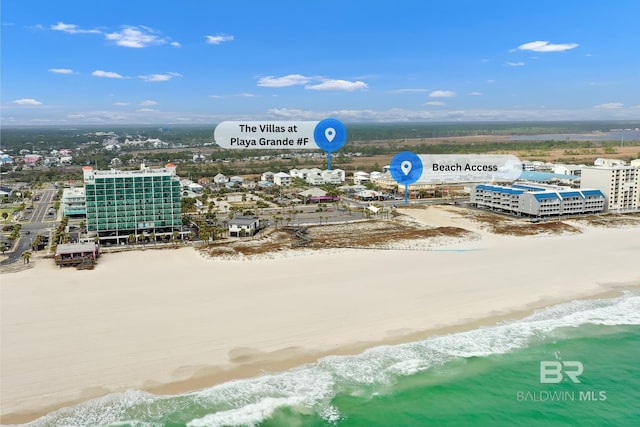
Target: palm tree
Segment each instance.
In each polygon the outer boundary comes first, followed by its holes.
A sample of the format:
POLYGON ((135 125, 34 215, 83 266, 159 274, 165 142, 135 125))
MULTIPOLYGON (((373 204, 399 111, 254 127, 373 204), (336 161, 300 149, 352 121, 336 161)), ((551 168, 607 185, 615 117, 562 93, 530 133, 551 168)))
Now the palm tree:
POLYGON ((129 244, 134 244, 136 241, 136 236, 135 234, 131 234, 128 236, 128 240, 129 244))
POLYGON ((29 264, 30 262, 31 253, 30 251, 26 251, 22 253, 23 264, 29 264))
POLYGON ((40 245, 41 240, 41 236, 39 233, 32 242, 31 244, 32 246, 32 250, 37 251, 38 246, 40 245))
POLYGON ((226 233, 228 229, 225 225, 225 227, 216 227, 216 230, 220 236, 221 240, 222 239, 225 233, 226 233))
POLYGON ((4 211, 6 212, 2 212, 2 217, 5 223, 6 223, 7 220, 9 216, 8 212, 4 211))
POLYGON ((6 250, 7 250, 7 247, 5 243, 4 242, 0 242, 0 250, 2 253, 2 255, 4 255, 6 250))
POLYGON ((153 242, 153 243, 155 247, 156 240, 156 236, 155 232, 151 232, 149 235, 150 240, 153 242))

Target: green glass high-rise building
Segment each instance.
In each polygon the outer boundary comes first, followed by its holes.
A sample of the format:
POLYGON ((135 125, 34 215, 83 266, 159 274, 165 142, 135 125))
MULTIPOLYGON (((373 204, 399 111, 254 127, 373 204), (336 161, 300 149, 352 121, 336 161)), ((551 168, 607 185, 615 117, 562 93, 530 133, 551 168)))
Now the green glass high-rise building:
POLYGON ((169 238, 175 231, 180 232, 182 224, 181 213, 181 194, 180 179, 176 173, 176 165, 168 164, 163 168, 148 168, 142 165, 138 171, 111 170, 107 171, 95 170, 89 166, 83 168, 87 215, 87 231, 97 233, 102 243, 126 243, 130 235, 141 236, 148 236, 153 232, 158 239, 169 238))

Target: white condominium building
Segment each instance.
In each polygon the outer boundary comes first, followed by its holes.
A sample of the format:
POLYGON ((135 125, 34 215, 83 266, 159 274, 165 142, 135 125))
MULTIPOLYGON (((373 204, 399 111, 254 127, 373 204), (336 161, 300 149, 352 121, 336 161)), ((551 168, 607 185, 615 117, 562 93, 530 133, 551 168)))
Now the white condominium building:
POLYGON ((471 191, 470 203, 476 206, 521 215, 544 217, 593 213, 603 212, 606 202, 604 194, 596 189, 574 189, 567 187, 522 183, 518 183, 511 186, 505 186, 482 184, 474 185, 471 191))
POLYGON ((640 168, 631 166, 612 166, 610 167, 587 167, 582 169, 581 183, 581 187, 587 187, 596 188, 602 191, 607 199, 607 210, 617 212, 626 212, 640 210, 640 188, 639 184, 640 176, 640 168))

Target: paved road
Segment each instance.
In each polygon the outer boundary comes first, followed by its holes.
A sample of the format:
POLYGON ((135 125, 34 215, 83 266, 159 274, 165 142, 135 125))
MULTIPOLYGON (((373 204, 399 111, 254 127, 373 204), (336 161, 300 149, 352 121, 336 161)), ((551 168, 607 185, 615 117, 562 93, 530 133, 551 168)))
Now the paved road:
POLYGON ((22 229, 20 238, 16 241, 12 252, 6 252, 7 258, 0 261, 0 265, 5 266, 17 262, 22 262, 21 258, 24 251, 31 250, 31 246, 33 239, 38 234, 49 234, 49 228, 55 226, 56 221, 45 221, 46 214, 50 206, 52 206, 53 198, 58 190, 50 189, 37 192, 41 194, 41 198, 38 202, 34 202, 34 211, 32 212, 30 221, 26 223, 22 224, 22 229))

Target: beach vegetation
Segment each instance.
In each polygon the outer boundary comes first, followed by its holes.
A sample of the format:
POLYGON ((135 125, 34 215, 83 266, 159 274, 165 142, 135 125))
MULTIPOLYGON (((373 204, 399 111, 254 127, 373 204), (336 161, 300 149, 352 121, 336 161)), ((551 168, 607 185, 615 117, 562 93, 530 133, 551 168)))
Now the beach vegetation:
POLYGON ((31 243, 31 247, 33 251, 38 251, 39 246, 41 245, 42 237, 39 233, 33 240, 31 243))
POLYGON ((197 211, 196 203, 196 199, 194 198, 190 198, 186 197, 181 199, 182 211, 184 213, 194 212, 197 211))

